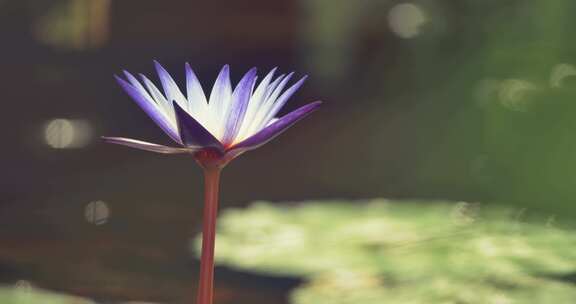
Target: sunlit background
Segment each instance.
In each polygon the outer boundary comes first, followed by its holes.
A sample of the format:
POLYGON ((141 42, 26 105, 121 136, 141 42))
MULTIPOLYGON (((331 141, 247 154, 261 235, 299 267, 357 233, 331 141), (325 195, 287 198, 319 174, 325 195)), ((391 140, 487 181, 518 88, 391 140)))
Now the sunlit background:
POLYGON ((419 0, 178 1, 128 0, 0 0, 0 62, 3 94, 0 223, 0 303, 84 303, 77 296, 101 303, 136 301, 179 304, 194 298, 198 266, 195 239, 200 230, 202 183, 200 172, 190 156, 169 157, 101 143, 100 136, 124 136, 168 144, 168 139, 115 83, 112 76, 125 69, 154 77, 153 59, 161 62, 182 84, 185 62, 190 62, 207 91, 223 64, 230 63, 234 82, 253 65, 263 73, 276 66, 282 71, 310 75, 306 85, 288 104, 286 111, 321 98, 322 109, 265 146, 242 156, 224 171, 216 303, 368 304, 377 303, 576 303, 576 185, 576 44, 574 34, 576 3, 572 0, 419 0))

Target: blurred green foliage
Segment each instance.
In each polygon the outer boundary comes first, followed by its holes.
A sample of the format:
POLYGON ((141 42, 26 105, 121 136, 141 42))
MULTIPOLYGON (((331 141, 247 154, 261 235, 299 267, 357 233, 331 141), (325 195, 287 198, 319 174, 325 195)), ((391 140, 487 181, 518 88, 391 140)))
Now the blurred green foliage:
POLYGON ((259 201, 246 209, 232 209, 224 211, 219 221, 216 255, 219 264, 274 276, 296 276, 306 278, 307 284, 292 293, 293 302, 299 304, 364 303, 573 303, 576 299, 576 287, 573 277, 576 272, 576 233, 555 226, 553 219, 527 220, 522 212, 504 208, 482 207, 478 204, 442 202, 402 201, 394 202, 381 199, 361 202, 330 201, 278 206, 259 201))
POLYGON ((555 213, 570 220, 576 215, 574 175, 576 171, 576 121, 574 117, 576 110, 576 47, 570 30, 574 25, 575 0, 544 1, 534 0, 381 1, 313 0, 302 1, 309 20, 303 29, 304 61, 325 86, 324 100, 346 100, 348 112, 325 145, 330 145, 320 160, 314 158, 310 163, 325 163, 321 182, 337 189, 343 193, 375 193, 379 196, 389 196, 468 199, 499 202, 555 213), (419 13, 425 17, 415 29, 417 34, 407 37, 398 32, 397 27, 412 28, 419 13), (412 11, 405 11, 394 28, 393 10, 407 3, 413 7, 412 11), (363 162, 343 161, 350 155, 363 162), (350 182, 352 175, 363 182, 350 182))
POLYGON ((2 287, 0 290, 0 303, 5 304, 94 304, 93 302, 77 297, 69 296, 41 290, 29 287, 15 288, 2 287))

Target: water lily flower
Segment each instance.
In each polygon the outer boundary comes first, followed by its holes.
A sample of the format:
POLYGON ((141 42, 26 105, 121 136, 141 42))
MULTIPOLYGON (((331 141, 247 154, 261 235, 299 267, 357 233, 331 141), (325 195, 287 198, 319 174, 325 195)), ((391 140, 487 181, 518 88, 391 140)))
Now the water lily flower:
POLYGON ((273 139, 298 121, 317 109, 321 102, 317 101, 301 107, 281 117, 276 116, 288 100, 304 83, 306 75, 286 89, 285 88, 294 74, 281 75, 273 79, 276 69, 272 69, 256 87, 256 68, 250 69, 232 90, 229 65, 225 65, 221 70, 215 82, 209 97, 207 98, 195 74, 188 63, 185 67, 186 75, 186 95, 184 95, 168 72, 156 61, 155 66, 161 82, 164 94, 145 75, 140 75, 141 81, 127 71, 124 72, 126 79, 116 76, 117 81, 122 87, 150 117, 178 146, 171 147, 129 138, 115 137, 103 137, 106 141, 148 151, 167 154, 190 153, 200 157, 209 155, 224 164, 244 152, 258 147, 273 139))
POLYGON ((209 98, 207 98, 195 74, 188 63, 185 67, 186 75, 186 96, 180 89, 168 72, 156 61, 155 66, 161 82, 163 93, 143 74, 140 81, 130 73, 125 71, 125 79, 117 76, 117 81, 122 87, 164 132, 176 143, 176 147, 156 144, 134 139, 118 137, 103 137, 107 142, 159 153, 169 154, 188 153, 192 155, 204 170, 205 192, 203 219, 201 264, 200 269, 197 304, 211 304, 213 299, 215 231, 218 205, 219 185, 221 169, 231 160, 243 153, 265 144, 320 107, 320 101, 309 103, 281 117, 277 117, 279 112, 293 94, 303 85, 306 76, 286 88, 294 73, 273 77, 277 69, 273 69, 257 84, 256 68, 250 69, 232 90, 229 67, 225 65, 220 72, 211 91, 209 98))

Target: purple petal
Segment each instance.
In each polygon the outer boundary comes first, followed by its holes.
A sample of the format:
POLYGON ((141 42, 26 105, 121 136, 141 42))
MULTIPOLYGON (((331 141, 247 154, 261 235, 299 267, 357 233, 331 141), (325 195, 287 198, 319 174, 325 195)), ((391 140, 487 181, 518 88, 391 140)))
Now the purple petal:
POLYGON ((307 78, 307 76, 304 76, 297 82, 289 88, 281 95, 278 98, 272 107, 267 114, 263 122, 265 124, 277 114, 285 104, 292 95, 302 86, 304 82, 307 78))
POLYGON ((124 74, 126 78, 134 88, 136 88, 140 94, 141 94, 149 100, 155 103, 154 99, 149 94, 141 83, 137 80, 135 76, 134 76, 130 73, 128 71, 124 70, 124 74))
POLYGON ((294 74, 294 72, 292 72, 288 74, 280 81, 280 83, 276 85, 267 98, 267 99, 264 104, 269 104, 275 101, 278 97, 286 85, 292 77, 294 74))
POLYGON ((148 97, 140 93, 138 89, 127 82, 123 79, 115 75, 116 80, 121 86, 132 98, 148 115, 159 127, 177 143, 181 143, 180 137, 178 135, 175 128, 174 129, 168 120, 158 107, 158 105, 154 104, 148 97))
POLYGON ((270 119, 267 119, 268 115, 273 107, 276 100, 284 88, 291 78, 295 72, 291 72, 285 76, 281 75, 276 81, 269 86, 269 92, 265 100, 261 104, 261 105, 257 111, 260 112, 251 120, 249 128, 258 130, 264 127, 270 119))
POLYGON ((268 142, 305 117, 317 109, 320 105, 322 101, 316 101, 299 108, 279 119, 252 136, 232 147, 229 152, 235 153, 239 153, 257 148, 268 142))
POLYGON ((197 121, 185 111, 176 103, 174 103, 175 112, 179 131, 183 144, 190 147, 213 147, 223 152, 222 144, 207 130, 197 121))
POLYGON ((168 102, 176 101, 183 107, 188 107, 186 99, 179 88, 176 83, 170 75, 159 62, 155 61, 154 62, 155 67, 158 74, 168 102))
POLYGON ((163 108, 166 114, 167 113, 171 113, 172 111, 172 104, 154 84, 151 80, 144 75, 143 74, 139 74, 139 75, 144 83, 144 84, 150 93, 150 94, 157 104, 163 108))
POLYGON ((277 68, 275 67, 270 71, 258 85, 251 96, 241 128, 237 136, 243 137, 245 133, 249 130, 254 121, 259 109, 260 109, 262 103, 265 101, 267 92, 275 72, 276 72, 277 68))
POLYGON ((268 85, 264 99, 268 99, 268 98, 272 93, 278 85, 286 75, 284 74, 279 75, 277 78, 268 85))
POLYGON ((262 102, 266 99, 267 92, 275 72, 276 72, 277 68, 275 67, 268 73, 258 85, 256 89, 252 95, 249 106, 247 116, 246 118, 249 119, 260 106, 262 102))
POLYGON ((253 68, 248 71, 240 81, 232 94, 231 106, 226 117, 226 123, 222 142, 225 146, 231 144, 238 133, 244 119, 251 95, 256 79, 256 68, 253 68))
POLYGON ((142 150, 159 153, 168 154, 189 153, 195 150, 187 148, 171 147, 165 146, 147 142, 128 138, 114 137, 102 137, 105 141, 109 143, 122 145, 142 150))
POLYGON ((216 110, 217 115, 222 115, 226 109, 225 108, 227 100, 231 95, 232 93, 229 70, 229 65, 224 65, 219 74, 215 82, 212 90, 210 95, 209 102, 210 107, 214 107, 216 110))

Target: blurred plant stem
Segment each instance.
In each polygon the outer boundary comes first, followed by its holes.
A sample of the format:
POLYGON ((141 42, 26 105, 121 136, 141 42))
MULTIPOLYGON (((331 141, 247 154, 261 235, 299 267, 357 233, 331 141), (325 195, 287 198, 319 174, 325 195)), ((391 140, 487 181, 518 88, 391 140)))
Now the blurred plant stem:
POLYGON ((202 243, 201 260, 197 300, 197 304, 212 304, 213 300, 214 264, 215 234, 216 223, 218 204, 218 197, 221 167, 204 167, 205 189, 205 197, 203 217, 202 243))

